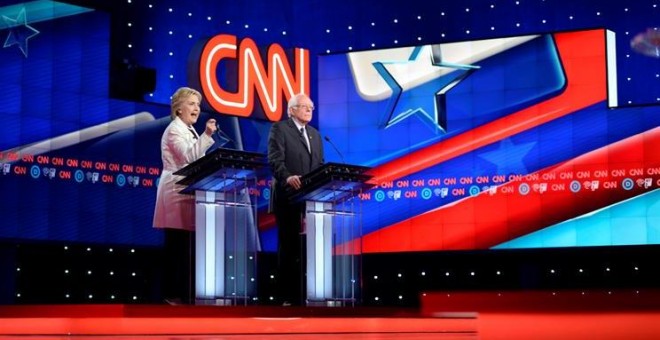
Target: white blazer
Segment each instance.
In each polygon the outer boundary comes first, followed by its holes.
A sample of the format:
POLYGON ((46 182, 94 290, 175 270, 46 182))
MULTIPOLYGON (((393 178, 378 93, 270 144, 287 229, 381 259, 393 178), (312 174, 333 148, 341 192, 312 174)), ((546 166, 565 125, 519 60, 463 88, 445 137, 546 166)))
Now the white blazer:
POLYGON ((204 133, 200 136, 195 132, 191 132, 188 126, 177 116, 164 131, 161 141, 161 156, 163 163, 163 170, 158 185, 153 224, 154 228, 173 228, 194 231, 195 226, 194 201, 194 196, 179 193, 185 186, 175 184, 184 177, 172 174, 175 172, 203 156, 208 149, 213 145, 214 141, 211 137, 204 133))

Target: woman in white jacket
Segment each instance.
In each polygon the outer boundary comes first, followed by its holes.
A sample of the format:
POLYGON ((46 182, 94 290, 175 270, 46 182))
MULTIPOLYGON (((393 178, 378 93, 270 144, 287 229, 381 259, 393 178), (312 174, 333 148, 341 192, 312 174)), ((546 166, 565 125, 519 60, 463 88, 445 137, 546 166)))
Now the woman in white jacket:
POLYGON ((204 133, 198 135, 193 126, 197 121, 200 114, 201 93, 191 88, 181 87, 171 97, 171 115, 172 121, 163 133, 161 141, 161 156, 163 163, 163 170, 159 181, 153 223, 154 228, 162 228, 164 232, 164 245, 165 255, 163 289, 163 294, 168 303, 191 303, 193 298, 193 276, 191 271, 194 266, 194 230, 195 226, 194 205, 194 196, 179 193, 185 186, 175 184, 183 177, 172 174, 203 156, 214 143, 212 136, 217 129, 215 119, 209 119, 206 124, 204 133))

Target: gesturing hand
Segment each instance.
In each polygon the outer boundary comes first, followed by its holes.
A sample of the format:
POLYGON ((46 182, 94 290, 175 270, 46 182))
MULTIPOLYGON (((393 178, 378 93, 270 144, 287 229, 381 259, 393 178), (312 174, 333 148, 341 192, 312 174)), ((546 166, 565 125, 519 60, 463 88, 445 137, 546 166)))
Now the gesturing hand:
POLYGON ((216 131, 217 129, 216 120, 214 119, 209 119, 206 124, 205 132, 208 136, 212 136, 216 131))

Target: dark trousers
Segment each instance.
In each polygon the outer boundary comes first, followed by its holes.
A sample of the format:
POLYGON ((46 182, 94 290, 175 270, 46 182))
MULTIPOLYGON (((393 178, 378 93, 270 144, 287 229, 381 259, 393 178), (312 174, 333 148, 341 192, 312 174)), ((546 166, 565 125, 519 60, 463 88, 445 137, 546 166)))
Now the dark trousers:
POLYGON ((170 228, 164 228, 164 253, 163 275, 163 298, 174 301, 179 301, 183 303, 194 303, 194 279, 195 233, 190 231, 170 228))
POLYGON ((275 213, 278 230, 278 264, 277 285, 278 297, 283 301, 289 302, 295 305, 302 305, 305 300, 304 277, 306 263, 305 258, 304 237, 301 233, 301 225, 304 209, 304 203, 302 204, 288 205, 278 208, 275 213))

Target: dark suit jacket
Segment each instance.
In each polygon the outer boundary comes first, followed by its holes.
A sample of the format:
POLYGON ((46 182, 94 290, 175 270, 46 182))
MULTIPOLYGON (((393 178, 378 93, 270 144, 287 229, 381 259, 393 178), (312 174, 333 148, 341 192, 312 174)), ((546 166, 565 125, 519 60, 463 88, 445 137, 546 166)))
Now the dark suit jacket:
POLYGON ((324 158, 323 145, 320 134, 315 128, 309 125, 305 126, 309 137, 311 148, 311 155, 308 150, 303 136, 297 128, 293 120, 290 118, 286 120, 274 123, 271 127, 268 142, 268 160, 273 176, 273 183, 269 208, 269 212, 274 212, 275 206, 280 206, 286 203, 285 192, 286 180, 289 176, 296 175, 304 175, 321 166, 324 162, 324 158))

